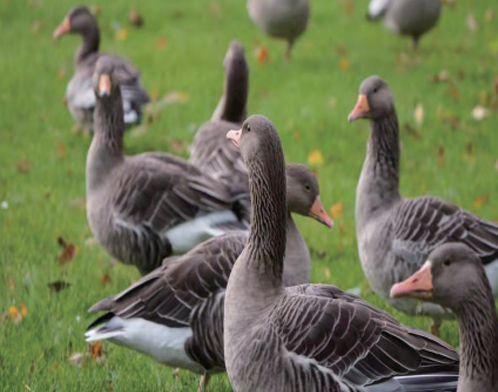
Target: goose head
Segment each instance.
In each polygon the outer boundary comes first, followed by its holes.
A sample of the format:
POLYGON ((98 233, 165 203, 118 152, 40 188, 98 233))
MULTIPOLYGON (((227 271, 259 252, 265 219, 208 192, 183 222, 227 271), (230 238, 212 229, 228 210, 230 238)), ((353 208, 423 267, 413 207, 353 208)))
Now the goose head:
POLYGON ((394 112, 394 102, 392 93, 387 83, 383 79, 375 75, 369 77, 363 81, 360 87, 358 100, 353 110, 348 117, 348 121, 351 122, 361 119, 365 119, 376 120, 388 116, 394 112))
POLYGON ((84 35, 86 33, 90 30, 96 28, 96 22, 95 18, 87 6, 79 6, 70 10, 62 22, 53 33, 53 38, 56 39, 66 34, 71 33, 76 33, 84 35))

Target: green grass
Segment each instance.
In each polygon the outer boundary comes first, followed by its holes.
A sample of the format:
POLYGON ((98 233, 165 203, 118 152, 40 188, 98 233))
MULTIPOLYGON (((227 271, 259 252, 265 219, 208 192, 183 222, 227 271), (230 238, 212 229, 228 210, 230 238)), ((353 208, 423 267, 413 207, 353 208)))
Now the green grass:
MULTIPOLYGON (((446 198, 489 219, 497 219, 498 174, 494 163, 498 159, 496 98, 493 94, 492 80, 498 73, 498 11, 493 1, 474 0, 458 1, 455 8, 444 8, 440 27, 424 38, 416 55, 409 50, 409 41, 390 34, 379 25, 367 23, 364 17, 367 1, 339 0, 314 0, 309 30, 296 45, 291 65, 283 60, 284 45, 261 34, 249 21, 243 0, 193 0, 187 1, 141 0, 140 7, 146 26, 138 30, 126 24, 130 1, 118 0, 103 6, 99 21, 102 32, 102 49, 129 57, 142 72, 144 85, 161 96, 174 90, 188 94, 188 103, 168 106, 142 135, 126 134, 127 154, 153 150, 169 151, 173 141, 191 142, 195 129, 211 116, 220 95, 223 75, 221 63, 230 39, 237 38, 245 45, 251 72, 249 112, 265 114, 272 119, 281 133, 288 161, 305 162, 313 148, 323 151, 324 164, 316 168, 325 206, 343 202, 344 214, 337 219, 337 229, 331 232, 314 222, 301 218, 297 221, 314 255, 312 281, 336 283, 344 289, 361 286, 363 297, 393 314, 404 323, 428 330, 429 320, 411 318, 393 310, 369 290, 358 260, 354 224, 355 189, 364 157, 368 126, 364 121, 349 126, 346 119, 356 100, 359 84, 366 76, 376 73, 386 78, 394 91, 402 130, 402 194, 409 196, 431 194, 446 198), (413 115, 416 104, 422 104, 426 115, 418 136, 407 130, 406 124, 417 129, 413 115), (494 99, 489 117, 479 123, 472 118, 471 110, 481 102, 491 109, 490 96, 494 99), (253 52, 263 42, 269 48, 270 62, 258 65, 253 52), (433 83, 430 78, 444 69, 451 75, 451 83, 433 83), (477 32, 470 33, 466 23, 467 13, 473 13, 478 23, 477 32), (456 130, 443 121, 438 112, 461 120, 456 130), (116 21, 128 30, 126 40, 115 39, 116 21), (474 198, 489 194, 489 202, 473 207, 474 198), (156 43, 161 36, 167 38, 168 48, 158 51, 156 43), (485 10, 493 6, 496 12, 491 23, 485 20, 485 10), (346 56, 350 65, 345 71, 339 66, 346 56), (458 89, 460 97, 448 93, 449 85, 458 89), (444 145, 444 163, 438 156, 439 145, 444 145), (352 15, 345 11, 349 5, 356 5, 352 15)), ((116 391, 167 391, 173 386, 172 370, 129 350, 106 343, 107 360, 102 366, 90 361, 78 369, 67 360, 74 353, 88 350, 82 334, 93 318, 85 311, 98 300, 125 288, 140 276, 135 269, 113 262, 103 250, 87 241, 91 236, 84 211, 85 185, 85 157, 91 138, 71 132, 73 122, 61 100, 72 71, 72 58, 80 39, 67 36, 54 44, 50 36, 72 4, 61 0, 0 0, 0 201, 8 201, 8 209, 0 209, 0 314, 24 302, 28 313, 20 323, 0 322, 0 391, 106 391, 111 383, 116 391), (78 246, 75 258, 64 266, 57 265, 59 235, 78 246), (71 283, 71 287, 58 293, 51 292, 46 284, 61 279, 71 283), (18 171, 18 162, 29 161, 29 172, 18 171), (108 272, 111 281, 104 285, 99 279, 108 272)), ((184 371, 180 373, 179 391, 194 391, 198 378, 184 371)), ((458 346, 457 325, 448 322, 443 325, 442 338, 458 346)), ((225 375, 212 379, 212 391, 231 391, 225 375)))

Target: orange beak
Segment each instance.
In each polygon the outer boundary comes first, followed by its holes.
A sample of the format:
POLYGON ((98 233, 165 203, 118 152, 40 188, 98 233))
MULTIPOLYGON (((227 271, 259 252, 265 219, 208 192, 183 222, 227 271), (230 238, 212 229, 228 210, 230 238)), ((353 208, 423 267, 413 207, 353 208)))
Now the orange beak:
POLYGON ((367 118, 370 112, 370 108, 368 103, 367 96, 363 94, 359 94, 358 100, 353 110, 348 117, 348 121, 351 122, 361 118, 367 118))
POLYGON ((241 129, 239 130, 230 130, 227 134, 227 139, 232 141, 233 144, 238 148, 240 148, 240 140, 242 131, 241 129))
POLYGON ((110 95, 111 89, 111 82, 110 77, 111 76, 104 74, 100 76, 99 83, 99 93, 101 97, 105 97, 110 95))
POLYGON ((395 284, 391 289, 390 295, 392 298, 409 297, 423 299, 432 299, 433 286, 431 268, 432 264, 428 260, 420 269, 409 278, 402 282, 395 284))
POLYGON ((334 227, 334 224, 333 220, 329 217, 327 213, 326 213, 319 196, 317 196, 314 203, 310 209, 308 215, 313 218, 322 223, 331 229, 335 228, 334 227))
POLYGON ((53 38, 56 39, 65 34, 69 32, 70 32, 71 28, 70 21, 68 17, 66 17, 63 21, 57 28, 54 32, 53 34, 53 38))

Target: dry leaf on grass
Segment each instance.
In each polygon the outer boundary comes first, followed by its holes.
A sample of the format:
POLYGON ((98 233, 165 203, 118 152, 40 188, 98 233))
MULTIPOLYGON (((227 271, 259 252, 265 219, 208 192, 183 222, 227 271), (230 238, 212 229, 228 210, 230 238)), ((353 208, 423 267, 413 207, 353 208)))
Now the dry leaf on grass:
POLYGON ((339 202, 335 204, 330 208, 330 214, 332 219, 336 219, 342 216, 343 211, 343 207, 344 207, 342 202, 339 202))
POLYGON ((61 141, 58 141, 57 144, 56 149, 57 147, 57 152, 59 156, 62 160, 65 160, 66 156, 66 149, 64 145, 61 141))
POLYGON ((144 22, 143 16, 140 14, 136 8, 132 8, 134 9, 131 9, 128 16, 128 20, 130 24, 131 25, 139 28, 143 26, 144 22))
POLYGON ((102 285, 108 284, 111 280, 111 276, 107 273, 105 273, 99 280, 102 285))
POLYGON ((261 65, 266 64, 269 60, 269 52, 266 46, 265 45, 261 45, 263 46, 258 47, 255 52, 256 56, 257 63, 261 65))
POLYGON ((64 289, 66 289, 70 287, 71 285, 70 283, 60 280, 59 281, 55 281, 47 284, 49 288, 52 292, 56 292, 57 293, 64 289))
POLYGON ((74 257, 76 252, 76 247, 75 245, 71 243, 67 244, 65 240, 61 237, 57 238, 59 244, 63 249, 62 253, 58 256, 57 260, 59 265, 62 265, 66 263, 71 261, 74 257))
POLYGON ((414 117, 417 125, 419 128, 423 124, 424 116, 424 109, 422 104, 420 102, 416 107, 414 113, 414 117))
POLYGON ((340 59, 340 61, 339 66, 342 71, 346 71, 347 70, 351 67, 351 63, 348 57, 344 56, 340 59))
POLYGON ((472 208, 474 209, 478 209, 480 208, 489 201, 489 196, 488 194, 484 194, 474 199, 472 203, 472 208))
POLYGON ((160 51, 164 50, 168 47, 169 43, 167 38, 163 36, 162 36, 158 38, 156 44, 156 48, 160 51))
POLYGON ((115 38, 119 40, 126 40, 128 36, 128 33, 126 29, 124 28, 120 28, 115 34, 115 38))
POLYGON ((1 316, 0 320, 3 322, 10 321, 17 325, 19 323, 26 317, 27 313, 27 307, 24 303, 20 302, 19 307, 14 306, 10 306, 6 312, 1 316))
POLYGON ((444 164, 445 157, 445 153, 444 146, 441 144, 439 144, 438 151, 438 162, 439 166, 443 166, 444 164))
POLYGON ((20 172, 24 173, 29 172, 30 168, 30 166, 29 162, 25 159, 23 159, 16 164, 16 168, 18 172, 20 172))
POLYGON ((446 70, 442 70, 437 74, 432 76, 431 79, 433 82, 438 83, 448 82, 450 78, 450 75, 448 71, 446 70))
POLYGON ((466 20, 469 31, 473 32, 477 31, 478 27, 478 24, 475 16, 471 13, 467 15, 467 19, 466 20))
POLYGON ((317 149, 313 149, 309 154, 308 159, 308 164, 313 167, 319 166, 323 164, 324 160, 323 159, 323 155, 321 151, 317 149))

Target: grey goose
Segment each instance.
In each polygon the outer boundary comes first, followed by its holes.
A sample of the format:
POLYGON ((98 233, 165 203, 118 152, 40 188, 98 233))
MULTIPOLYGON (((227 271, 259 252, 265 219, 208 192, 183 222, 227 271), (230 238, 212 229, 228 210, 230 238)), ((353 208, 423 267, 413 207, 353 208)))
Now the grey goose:
POLYGON ((452 310, 455 314, 459 324, 460 338, 460 372, 457 392, 473 392, 477 391, 498 392, 498 320, 492 291, 481 261, 477 255, 464 244, 456 243, 449 243, 436 248, 429 256, 427 261, 420 270, 403 282, 396 284, 391 290, 391 296, 397 297, 408 296, 437 303, 452 310))
MULTIPOLYGON (((165 258, 163 265, 121 293, 99 302, 91 308, 91 312, 108 311, 90 326, 86 336, 88 341, 108 339, 112 342, 141 352, 164 364, 206 374, 201 383, 201 390, 205 390, 209 375, 225 370, 223 347, 223 305, 226 286, 233 264, 244 248, 248 236, 247 232, 234 232, 204 242, 186 254, 175 259, 165 258)), ((284 261, 284 285, 291 286, 310 282, 311 258, 305 242, 291 216, 290 212, 312 217, 332 228, 333 224, 325 212, 320 201, 318 184, 315 177, 305 166, 290 163, 287 168, 287 184, 288 202, 286 255, 284 261)))
POLYGON ((241 130, 229 132, 227 136, 238 146, 248 169, 251 200, 251 221, 249 237, 229 276, 225 297, 224 324, 224 349, 226 369, 232 386, 236 392, 300 392, 379 391, 410 390, 423 390, 423 383, 431 391, 455 382, 455 375, 447 374, 448 378, 436 376, 441 372, 457 372, 458 356, 450 346, 427 333, 401 325, 392 317, 359 298, 330 285, 301 285, 284 289, 283 278, 287 224, 285 161, 278 133, 272 123, 264 116, 251 116, 244 123, 241 130))
MULTIPOLYGON (((83 37, 83 42, 76 52, 75 59, 75 72, 66 89, 65 100, 73 118, 86 131, 93 132, 93 111, 97 102, 92 85, 92 79, 96 64, 101 55, 99 51, 100 35, 96 19, 86 6, 79 6, 70 10, 59 27, 53 33, 54 39, 69 33, 78 34, 83 37)), ((121 85, 123 107, 125 124, 130 125, 140 123, 142 115, 142 106, 150 101, 149 96, 140 81, 140 74, 130 62, 118 56, 113 56, 115 65, 115 77, 121 85)))
POLYGON ((223 62, 225 76, 222 96, 216 109, 210 121, 203 124, 196 133, 191 149, 190 162, 200 167, 204 172, 221 181, 229 187, 231 194, 245 206, 247 212, 249 208, 248 181, 245 166, 239 152, 226 138, 226 134, 229 130, 239 128, 246 117, 249 86, 249 69, 245 56, 245 50, 239 42, 234 40, 230 44, 223 62))
POLYGON ((369 19, 373 20, 382 19, 387 28, 396 33, 412 37, 412 44, 415 49, 418 45, 419 39, 436 25, 440 17, 441 9, 441 0, 371 0, 369 4, 367 15, 369 19))
POLYGON ((448 242, 462 242, 475 251, 485 267, 495 296, 498 292, 498 224, 486 221, 474 214, 446 201, 433 197, 403 198, 399 191, 399 174, 400 157, 398 120, 391 90, 385 81, 377 76, 371 76, 361 84, 358 102, 349 117, 349 122, 363 118, 369 120, 370 132, 366 156, 357 188, 355 218, 359 255, 364 272, 373 290, 396 308, 411 315, 426 315, 433 318, 433 332, 437 334, 437 329, 441 319, 453 316, 449 310, 431 303, 423 303, 420 307, 415 300, 407 298, 391 298, 388 293, 394 284, 406 279, 422 266, 430 253, 441 244, 448 242))
POLYGON ((135 265, 143 275, 160 266, 163 259, 173 254, 183 254, 210 237, 224 234, 228 230, 248 227, 239 218, 237 202, 233 201, 228 188, 190 163, 168 154, 153 152, 125 157, 123 150, 124 123, 119 81, 116 77, 114 57, 101 56, 97 64, 93 81, 96 97, 95 120, 95 134, 88 152, 86 172, 87 215, 91 230, 98 241, 113 257, 125 263, 135 265))
POLYGON ((287 40, 287 49, 284 56, 289 60, 291 57, 293 46, 298 37, 305 32, 309 20, 310 12, 309 0, 247 0, 247 8, 249 15, 252 20, 262 31, 268 35, 277 38, 287 40))

